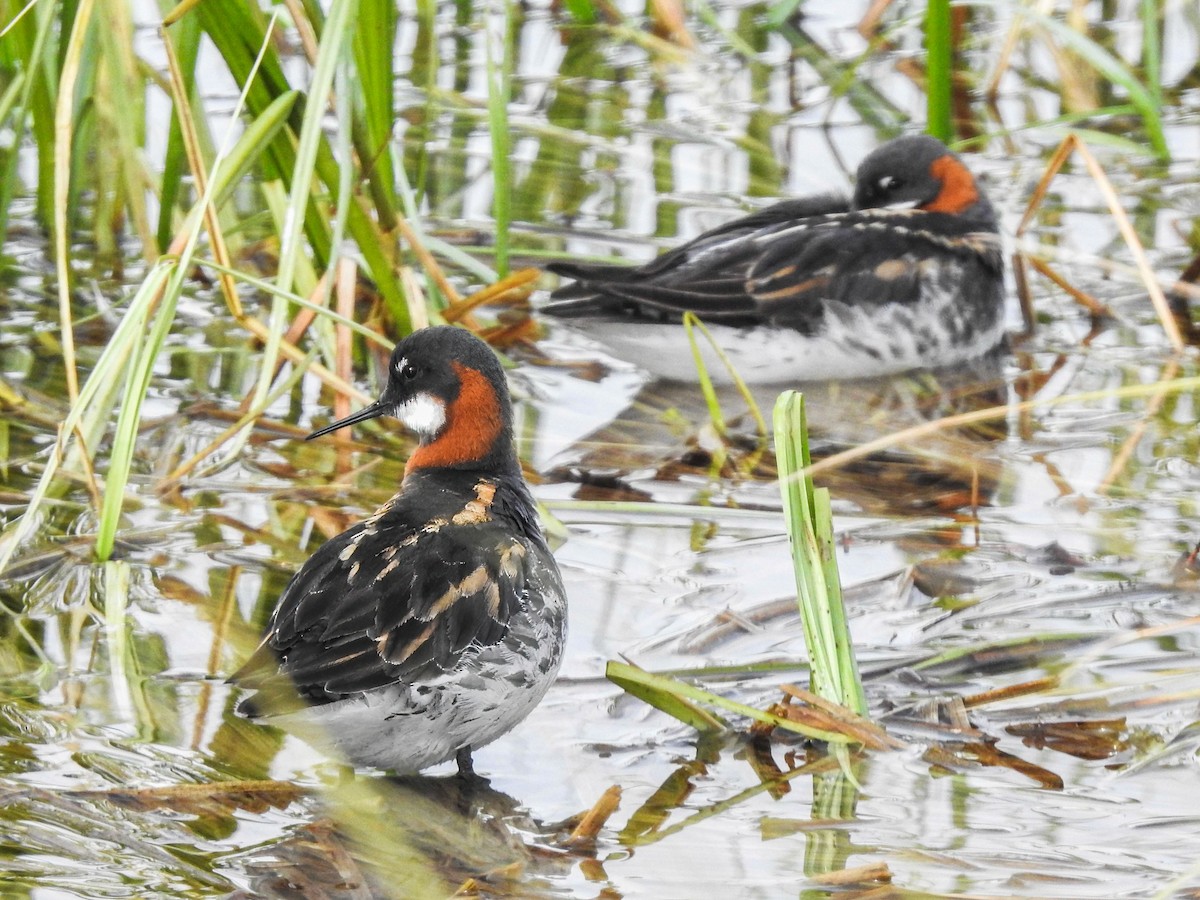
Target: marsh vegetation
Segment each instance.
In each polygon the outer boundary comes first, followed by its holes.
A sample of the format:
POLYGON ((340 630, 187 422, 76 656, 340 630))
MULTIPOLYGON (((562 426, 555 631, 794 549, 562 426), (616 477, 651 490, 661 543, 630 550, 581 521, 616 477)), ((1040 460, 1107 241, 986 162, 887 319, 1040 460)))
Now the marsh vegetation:
MULTIPOLYGON (((507 4, 204 0, 164 12, 147 3, 0 1, 0 787, 5 896, 323 896, 698 897, 730 884, 744 897, 1188 897, 1200 889, 1195 859, 1200 509, 1200 379, 1188 310, 1200 252, 1200 12, 1189 2, 1115 0, 1089 5, 882 3, 507 4), (826 716, 820 728, 855 729, 854 749, 831 753, 791 731, 813 708, 772 445, 742 394, 650 380, 607 350, 527 309, 552 282, 537 266, 562 255, 639 260, 776 197, 845 187, 857 161, 881 141, 926 123, 958 144, 999 208, 1013 261, 1010 350, 971 369, 805 388, 816 483, 830 489, 841 576, 871 722, 826 716), (411 444, 386 426, 310 445, 299 437, 373 392, 387 347, 416 324, 441 318, 477 329, 511 362, 522 454, 547 514, 571 601, 571 636, 561 680, 524 726, 476 756, 491 787, 467 791, 454 778, 343 780, 335 765, 293 738, 235 717, 226 675, 246 656, 289 575, 319 544, 390 497, 411 444), (1044 181, 1056 150, 1069 135, 1084 148, 1044 181), (1158 283, 1175 291, 1178 319, 1151 302, 1158 283)), ((751 398, 769 414, 776 390, 751 398)))

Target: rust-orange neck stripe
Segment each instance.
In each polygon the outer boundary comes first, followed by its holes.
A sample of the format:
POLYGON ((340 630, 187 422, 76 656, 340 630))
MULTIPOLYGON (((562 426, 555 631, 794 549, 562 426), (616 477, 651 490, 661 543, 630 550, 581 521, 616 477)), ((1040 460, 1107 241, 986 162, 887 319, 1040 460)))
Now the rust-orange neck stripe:
POLYGON ((979 194, 972 176, 965 166, 951 155, 947 154, 935 160, 930 167, 930 175, 942 182, 942 189, 932 201, 921 207, 928 211, 956 214, 961 214, 973 205, 979 200, 979 194))
POLYGON ((461 387, 458 396, 447 408, 445 425, 440 433, 433 441, 419 446, 410 457, 406 465, 406 474, 418 469, 452 466, 482 460, 491 453, 504 428, 503 414, 495 389, 489 380, 477 370, 453 361, 452 366, 460 378, 461 387))

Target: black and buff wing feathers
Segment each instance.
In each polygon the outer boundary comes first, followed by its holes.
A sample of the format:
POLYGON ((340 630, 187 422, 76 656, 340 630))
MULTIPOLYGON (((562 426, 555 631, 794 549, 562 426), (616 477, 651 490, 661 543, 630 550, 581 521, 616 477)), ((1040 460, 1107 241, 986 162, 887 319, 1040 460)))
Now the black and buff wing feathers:
POLYGON ((586 266, 558 267, 554 270, 580 280, 562 290, 575 290, 582 299, 550 303, 544 311, 563 316, 606 314, 647 321, 674 321, 688 310, 711 322, 745 325, 768 324, 795 328, 806 334, 819 327, 827 302, 841 302, 863 305, 914 304, 921 296, 921 280, 931 277, 927 262, 968 268, 967 274, 997 279, 1002 265, 995 233, 965 231, 959 217, 916 210, 847 212, 835 214, 770 218, 765 210, 756 228, 732 230, 725 241, 715 234, 667 254, 640 269, 622 269, 620 277, 609 275, 610 266, 594 277, 586 266))
POLYGON ((610 264, 556 262, 546 266, 550 271, 575 281, 556 290, 544 312, 561 317, 593 316, 599 313, 621 313, 651 320, 674 319, 687 309, 712 319, 742 318, 754 315, 753 305, 745 295, 744 276, 758 251, 746 239, 758 233, 768 233, 809 217, 835 214, 848 210, 848 200, 836 194, 788 200, 717 227, 639 267, 610 264))
POLYGON ((826 303, 841 303, 867 308, 886 305, 913 306, 922 298, 923 285, 1001 283, 1002 262, 998 237, 994 233, 964 231, 960 220, 947 214, 918 211, 852 213, 774 233, 761 241, 762 249, 747 274, 744 288, 754 302, 760 321, 807 333, 819 327, 826 303))
POLYGON ((510 618, 524 595, 533 548, 478 508, 459 524, 451 516, 434 518, 404 533, 391 526, 387 517, 369 519, 324 544, 286 587, 263 643, 232 679, 259 692, 243 701, 239 709, 247 716, 291 711, 298 703, 321 704, 397 683, 415 684, 430 681, 455 668, 469 648, 493 646, 505 636, 510 618))

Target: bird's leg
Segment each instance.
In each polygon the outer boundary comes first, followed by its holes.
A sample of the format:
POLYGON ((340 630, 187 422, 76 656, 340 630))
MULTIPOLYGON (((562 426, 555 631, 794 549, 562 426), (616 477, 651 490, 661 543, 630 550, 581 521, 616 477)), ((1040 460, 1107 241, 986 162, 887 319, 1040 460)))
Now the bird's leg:
POLYGON ((456 759, 460 776, 466 779, 472 779, 476 777, 473 765, 471 747, 467 746, 457 750, 456 759))

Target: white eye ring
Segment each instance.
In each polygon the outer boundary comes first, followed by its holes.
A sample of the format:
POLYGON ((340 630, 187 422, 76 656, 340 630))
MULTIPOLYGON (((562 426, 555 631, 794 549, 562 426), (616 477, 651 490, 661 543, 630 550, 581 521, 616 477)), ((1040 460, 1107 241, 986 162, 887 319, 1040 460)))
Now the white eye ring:
POLYGON ((895 187, 898 183, 897 179, 891 175, 885 175, 880 178, 877 183, 880 190, 887 191, 895 187))
POLYGON ((400 377, 411 378, 415 376, 416 370, 408 361, 406 357, 397 361, 394 368, 395 373, 400 377))

